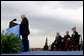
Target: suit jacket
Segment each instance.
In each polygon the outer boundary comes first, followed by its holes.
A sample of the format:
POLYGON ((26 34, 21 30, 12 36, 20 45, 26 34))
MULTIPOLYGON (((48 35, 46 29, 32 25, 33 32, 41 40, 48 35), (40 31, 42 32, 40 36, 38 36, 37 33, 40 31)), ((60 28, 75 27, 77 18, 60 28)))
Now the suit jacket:
POLYGON ((70 35, 65 35, 64 38, 64 42, 66 42, 69 37, 70 39, 70 35))
POLYGON ((78 32, 75 31, 72 35, 72 37, 74 40, 78 38, 79 36, 78 37, 78 32))
POLYGON ((55 39, 57 43, 61 43, 62 41, 62 40, 61 36, 56 36, 56 38, 55 39))
POLYGON ((72 35, 72 39, 75 43, 79 43, 79 41, 80 35, 77 34, 79 33, 75 31, 72 35))
POLYGON ((20 26, 20 31, 21 35, 25 35, 25 34, 29 35, 30 34, 29 27, 29 20, 28 22, 27 18, 24 18, 21 23, 20 26))

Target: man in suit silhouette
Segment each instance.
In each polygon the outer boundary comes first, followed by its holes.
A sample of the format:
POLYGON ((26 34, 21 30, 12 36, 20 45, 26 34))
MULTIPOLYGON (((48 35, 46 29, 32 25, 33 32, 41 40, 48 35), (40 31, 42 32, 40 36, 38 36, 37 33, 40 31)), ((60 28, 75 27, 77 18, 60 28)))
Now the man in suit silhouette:
POLYGON ((20 32, 22 36, 23 43, 24 47, 24 51, 28 51, 28 35, 30 34, 29 27, 29 22, 23 13, 21 16, 22 21, 20 25, 20 32))
POLYGON ((80 37, 77 31, 76 32, 76 27, 72 27, 73 34, 72 35, 72 40, 71 38, 72 42, 73 40, 74 50, 76 50, 76 48, 79 44, 79 37, 80 37))
MULTIPOLYGON (((64 42, 63 46, 64 44, 63 48, 65 48, 66 43, 68 39, 69 37, 70 39, 69 31, 66 31, 66 35, 64 35, 64 39, 63 44, 64 42)), ((70 42, 69 41, 69 43, 70 43, 70 42)), ((68 47, 69 49, 69 46, 68 47)))
POLYGON ((56 34, 57 35, 55 39, 56 42, 57 50, 60 50, 61 49, 61 45, 62 39, 58 31, 56 34))
POLYGON ((66 35, 64 36, 64 40, 65 44, 68 39, 69 37, 70 39, 69 31, 66 31, 66 35))

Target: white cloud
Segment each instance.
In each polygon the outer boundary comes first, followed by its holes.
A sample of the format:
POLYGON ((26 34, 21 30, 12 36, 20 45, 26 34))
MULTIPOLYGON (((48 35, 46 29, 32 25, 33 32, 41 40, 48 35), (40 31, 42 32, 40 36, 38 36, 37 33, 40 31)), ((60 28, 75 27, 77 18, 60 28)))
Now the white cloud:
POLYGON ((51 8, 44 9, 44 8, 39 10, 38 8, 37 10, 37 14, 38 14, 43 17, 46 16, 51 17, 57 19, 56 17, 59 17, 59 19, 67 21, 67 20, 73 22, 74 20, 74 23, 83 23, 83 7, 81 7, 75 10, 74 9, 62 8, 51 9, 51 8))
POLYGON ((31 35, 32 34, 36 35, 34 34, 39 35, 39 33, 43 32, 39 29, 30 28, 31 35))

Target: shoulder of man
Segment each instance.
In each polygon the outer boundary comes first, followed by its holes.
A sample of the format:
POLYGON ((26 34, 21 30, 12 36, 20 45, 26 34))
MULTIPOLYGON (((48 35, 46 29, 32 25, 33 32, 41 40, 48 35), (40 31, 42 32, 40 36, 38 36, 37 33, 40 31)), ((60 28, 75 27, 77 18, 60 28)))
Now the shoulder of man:
POLYGON ((62 38, 61 35, 58 37, 62 38))
POLYGON ((76 32, 73 33, 78 34, 77 30, 76 32))
POLYGON ((27 18, 24 18, 24 20, 27 20, 27 18))
POLYGON ((28 19, 26 18, 22 21, 28 22, 28 19))
POLYGON ((75 31, 72 35, 78 35, 78 32, 75 31))
POLYGON ((65 38, 67 35, 64 35, 65 38))
POLYGON ((68 35, 69 37, 71 36, 69 35, 68 35))

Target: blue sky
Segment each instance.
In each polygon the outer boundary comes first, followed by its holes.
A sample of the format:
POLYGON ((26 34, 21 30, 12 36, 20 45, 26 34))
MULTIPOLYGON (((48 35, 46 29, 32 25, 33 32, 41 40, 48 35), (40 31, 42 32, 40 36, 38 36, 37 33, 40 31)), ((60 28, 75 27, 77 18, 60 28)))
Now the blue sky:
POLYGON ((48 39, 48 45, 49 45, 53 42, 55 38, 56 32, 60 32, 60 35, 63 37, 65 35, 65 31, 67 30, 70 31, 70 36, 72 33, 71 27, 75 26, 77 27, 77 31, 83 36, 83 2, 81 1, 1 1, 1 31, 3 28, 3 30, 7 28, 8 28, 9 24, 10 21, 15 18, 17 19, 17 23, 19 23, 20 25, 21 21, 21 14, 25 14, 29 21, 30 30, 31 34, 29 35, 30 45, 31 48, 36 47, 43 47, 43 46, 45 42, 46 36, 48 39))

